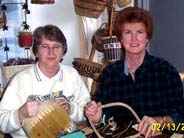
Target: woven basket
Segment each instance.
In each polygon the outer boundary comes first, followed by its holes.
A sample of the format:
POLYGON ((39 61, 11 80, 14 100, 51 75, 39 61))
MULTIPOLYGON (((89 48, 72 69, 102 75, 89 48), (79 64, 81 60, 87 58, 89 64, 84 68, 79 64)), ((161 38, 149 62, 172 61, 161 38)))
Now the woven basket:
POLYGON ((89 77, 95 80, 97 79, 99 74, 100 74, 103 69, 103 65, 98 63, 93 62, 87 59, 77 58, 75 58, 72 64, 73 64, 74 68, 78 71, 80 75, 87 77, 89 77))
POLYGON ((29 118, 24 120, 23 126, 24 130, 28 136, 30 138, 56 138, 60 133, 67 132, 70 128, 70 119, 68 113, 58 105, 52 102, 42 102, 40 106, 40 108, 39 112, 35 117, 29 118))
POLYGON ((104 10, 106 6, 106 2, 105 1, 95 0, 74 0, 75 11, 76 13, 77 14, 81 16, 85 16, 94 18, 98 18, 100 15, 104 10))
POLYGON ((131 0, 117 0, 117 3, 119 7, 123 7, 126 6, 131 3, 131 0))
POLYGON ((4 28, 3 27, 6 23, 6 18, 5 13, 3 16, 3 12, 0 11, 0 28, 4 28))
POLYGON ((54 4, 55 2, 55 0, 31 0, 31 3, 34 4, 54 4))
POLYGON ((7 81, 17 73, 23 70, 24 69, 32 66, 32 64, 29 64, 25 65, 19 65, 7 66, 3 66, 3 72, 4 76, 7 81))

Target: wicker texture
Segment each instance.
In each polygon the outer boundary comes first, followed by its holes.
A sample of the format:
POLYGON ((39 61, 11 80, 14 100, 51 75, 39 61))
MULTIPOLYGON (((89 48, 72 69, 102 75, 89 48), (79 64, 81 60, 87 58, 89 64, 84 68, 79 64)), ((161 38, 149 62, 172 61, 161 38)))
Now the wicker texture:
POLYGON ((31 0, 31 3, 34 4, 54 4, 55 2, 55 0, 31 0))
POLYGON ((97 0, 74 0, 75 11, 76 13, 77 14, 81 16, 85 16, 94 18, 98 18, 100 15, 104 10, 106 6, 106 2, 105 1, 97 0))
POLYGON ((55 104, 52 102, 43 102, 40 107, 40 110, 37 116, 29 119, 24 120, 23 127, 27 135, 31 138, 55 138, 62 132, 68 132, 68 130, 70 126, 70 119, 68 115, 65 110, 60 107, 58 106, 60 105, 55 104))
POLYGON ((75 58, 72 64, 74 65, 74 69, 75 67, 79 72, 80 75, 87 77, 89 77, 95 80, 97 79, 99 74, 100 74, 103 69, 103 65, 102 65, 98 63, 93 62, 87 59, 77 58, 75 58))
POLYGON ((1 11, 0 12, 0 28, 4 28, 3 27, 6 23, 6 18, 5 14, 1 11))

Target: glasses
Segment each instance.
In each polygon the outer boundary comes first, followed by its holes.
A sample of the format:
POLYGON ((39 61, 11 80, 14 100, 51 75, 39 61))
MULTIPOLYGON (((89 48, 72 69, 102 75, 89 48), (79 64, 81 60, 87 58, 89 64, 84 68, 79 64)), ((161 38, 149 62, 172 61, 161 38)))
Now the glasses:
POLYGON ((62 48, 62 44, 56 44, 52 45, 52 47, 46 44, 43 44, 39 45, 40 49, 44 50, 45 51, 51 51, 49 50, 57 51, 62 48))

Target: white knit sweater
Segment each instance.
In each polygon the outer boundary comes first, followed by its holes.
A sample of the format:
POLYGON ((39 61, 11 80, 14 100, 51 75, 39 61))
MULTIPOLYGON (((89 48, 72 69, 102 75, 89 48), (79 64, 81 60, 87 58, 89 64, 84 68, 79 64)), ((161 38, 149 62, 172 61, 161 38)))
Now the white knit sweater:
POLYGON ((19 73, 11 80, 0 103, 0 130, 5 133, 9 133, 15 138, 26 138, 26 136, 18 120, 17 114, 17 110, 26 102, 28 96, 31 95, 40 95, 42 96, 50 94, 53 92, 59 91, 63 91, 63 93, 66 97, 73 96, 74 98, 71 105, 73 110, 71 116, 70 116, 73 121, 80 121, 84 119, 83 112, 83 108, 88 101, 89 103, 90 97, 89 93, 88 91, 80 76, 74 68, 64 65, 60 65, 60 70, 55 76, 51 78, 47 78, 40 70, 37 64, 30 67, 28 68, 19 73))

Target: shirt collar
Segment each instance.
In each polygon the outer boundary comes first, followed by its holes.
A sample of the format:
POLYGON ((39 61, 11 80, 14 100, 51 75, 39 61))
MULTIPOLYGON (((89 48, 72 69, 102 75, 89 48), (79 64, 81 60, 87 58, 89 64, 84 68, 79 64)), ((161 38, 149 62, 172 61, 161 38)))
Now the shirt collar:
POLYGON ((128 65, 126 60, 124 60, 124 74, 128 76, 129 71, 128 70, 128 65))
MULTIPOLYGON (((143 62, 139 68, 145 65, 149 64, 149 54, 147 50, 143 61, 143 62)), ((126 59, 124 61, 124 71, 123 71, 126 76, 127 74, 127 77, 129 73, 128 69, 128 65, 126 59)))
POLYGON ((45 75, 43 73, 40 69, 38 65, 38 62, 37 62, 34 67, 34 72, 37 80, 40 81, 53 79, 54 80, 58 80, 62 81, 63 79, 63 70, 62 70, 60 65, 60 68, 56 75, 51 78, 49 78, 45 75))

